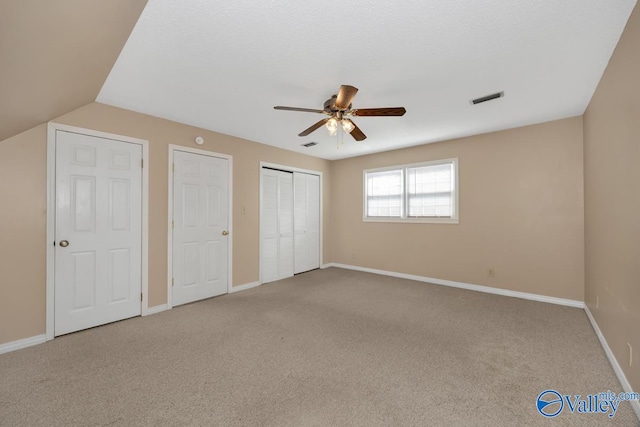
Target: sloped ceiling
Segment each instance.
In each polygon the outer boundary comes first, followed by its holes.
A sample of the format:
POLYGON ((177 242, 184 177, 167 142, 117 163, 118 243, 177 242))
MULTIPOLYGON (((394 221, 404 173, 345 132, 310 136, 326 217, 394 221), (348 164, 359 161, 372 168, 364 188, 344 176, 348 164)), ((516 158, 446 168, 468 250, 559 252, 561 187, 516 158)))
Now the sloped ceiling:
POLYGON ((0 5, 0 141, 94 101, 148 0, 1 0, 0 5))
POLYGON ((582 114, 586 108, 637 0, 476 0, 420 1, 347 0, 326 2, 181 0, 147 0, 4 0, 0 2, 0 141, 93 101, 97 101, 328 159, 336 159, 542 122, 582 114), (323 127, 303 139, 296 135, 324 116, 307 113, 274 111, 274 104, 322 109, 322 105, 343 83, 359 87, 353 108, 405 106, 408 113, 402 117, 356 117, 356 122, 368 137, 363 143, 355 143, 347 134, 337 150, 338 138, 329 136, 323 127), (473 107, 469 99, 504 90, 506 97, 473 107), (320 143, 312 148, 300 147, 311 140, 320 143))
POLYGON ((537 123, 583 114, 637 0, 409 0, 394 2, 383 0, 272 1, 240 0, 150 0, 98 97, 97 101, 328 159, 335 159, 537 123), (356 122, 369 139, 357 144, 347 135, 342 146, 322 128, 303 138, 296 135, 324 116, 310 113, 275 111, 273 105, 322 108, 323 102, 336 92, 342 83, 360 88, 353 102, 354 108, 406 106, 407 112, 403 117, 356 117, 356 122), (504 90, 504 98, 475 106, 469 100, 504 90), (303 148, 300 144, 312 141, 320 143, 312 148, 303 148))

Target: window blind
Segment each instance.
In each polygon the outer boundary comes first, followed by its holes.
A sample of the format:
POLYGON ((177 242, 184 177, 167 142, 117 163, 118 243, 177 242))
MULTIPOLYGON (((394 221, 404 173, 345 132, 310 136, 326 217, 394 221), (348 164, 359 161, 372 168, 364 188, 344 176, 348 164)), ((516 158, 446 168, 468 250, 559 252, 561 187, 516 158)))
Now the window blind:
POLYGON ((442 164, 407 168, 407 209, 408 211, 407 216, 411 218, 438 217, 443 218, 452 217, 453 213, 454 179, 453 163, 442 164))
POLYGON ((367 193, 367 217, 402 217, 403 169, 386 171, 369 173, 366 176, 367 181, 366 185, 367 193))

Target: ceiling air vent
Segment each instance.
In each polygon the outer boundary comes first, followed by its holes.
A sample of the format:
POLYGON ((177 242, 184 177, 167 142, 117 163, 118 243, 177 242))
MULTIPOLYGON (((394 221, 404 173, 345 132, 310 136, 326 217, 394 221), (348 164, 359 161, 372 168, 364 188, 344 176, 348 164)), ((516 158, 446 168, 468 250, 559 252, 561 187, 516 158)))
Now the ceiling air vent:
POLYGON ((485 96, 471 100, 470 102, 474 105, 482 103, 493 100, 499 98, 504 97, 504 91, 503 91, 496 93, 485 96))
POLYGON ((310 147, 317 145, 317 142, 308 142, 310 143, 301 144, 301 146, 309 148, 310 147))

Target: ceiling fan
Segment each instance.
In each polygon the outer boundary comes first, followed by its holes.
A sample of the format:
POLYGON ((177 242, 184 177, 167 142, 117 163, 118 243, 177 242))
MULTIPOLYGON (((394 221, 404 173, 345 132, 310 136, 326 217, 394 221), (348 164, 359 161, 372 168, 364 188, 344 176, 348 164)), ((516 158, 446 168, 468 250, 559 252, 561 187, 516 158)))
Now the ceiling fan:
POLYGON ((327 127, 330 135, 336 135, 339 123, 345 132, 350 134, 357 142, 366 139, 366 136, 354 122, 347 117, 354 116, 400 116, 404 115, 406 111, 404 107, 381 108, 353 109, 351 103, 358 90, 355 86, 341 85, 339 92, 326 101, 325 101, 323 110, 315 109, 279 106, 275 106, 274 109, 279 110, 296 111, 318 113, 328 115, 329 117, 321 120, 311 126, 299 134, 300 137, 306 136, 324 125, 327 127))

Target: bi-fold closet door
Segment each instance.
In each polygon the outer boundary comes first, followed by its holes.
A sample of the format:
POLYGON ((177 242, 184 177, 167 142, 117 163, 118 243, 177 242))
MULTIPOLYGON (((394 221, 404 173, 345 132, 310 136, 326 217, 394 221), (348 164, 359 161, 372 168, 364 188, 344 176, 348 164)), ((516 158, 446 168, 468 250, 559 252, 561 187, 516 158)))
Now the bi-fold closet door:
POLYGON ((262 195, 261 218, 261 234, 262 282, 265 283, 292 276, 293 272, 293 173, 270 169, 262 168, 262 195))
POLYGON ((301 272, 319 268, 320 226, 320 180, 318 175, 262 168, 261 237, 261 282, 265 283, 289 277, 301 272))
POLYGON ((293 172, 294 204, 294 274, 316 269, 320 267, 319 255, 320 243, 320 177, 312 174, 293 172))

